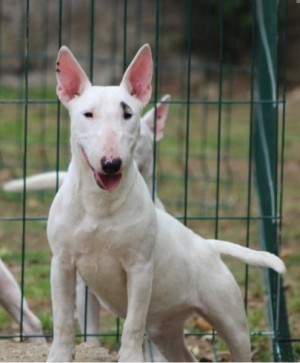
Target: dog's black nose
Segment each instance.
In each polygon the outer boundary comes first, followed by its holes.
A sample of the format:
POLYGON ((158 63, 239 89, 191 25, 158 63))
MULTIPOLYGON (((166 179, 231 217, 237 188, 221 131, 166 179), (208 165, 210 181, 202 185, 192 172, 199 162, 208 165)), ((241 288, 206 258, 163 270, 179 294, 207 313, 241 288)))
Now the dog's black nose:
POLYGON ((111 161, 107 160, 105 156, 101 159, 101 163, 102 169, 103 171, 108 174, 112 174, 117 173, 120 169, 121 168, 122 160, 119 158, 112 159, 111 161))

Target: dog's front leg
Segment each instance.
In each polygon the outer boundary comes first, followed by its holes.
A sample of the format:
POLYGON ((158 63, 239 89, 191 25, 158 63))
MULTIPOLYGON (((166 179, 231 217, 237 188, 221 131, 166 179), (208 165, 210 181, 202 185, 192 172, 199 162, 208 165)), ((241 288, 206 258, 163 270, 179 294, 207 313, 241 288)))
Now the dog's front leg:
POLYGON ((127 284, 128 302, 126 318, 124 323, 121 346, 119 353, 119 361, 125 362, 123 361, 139 362, 144 361, 143 350, 143 341, 149 305, 152 291, 153 269, 152 259, 141 264, 141 263, 130 266, 126 271, 127 273, 127 284))
POLYGON ((48 361, 53 362, 51 361, 61 362, 66 361, 71 362, 74 356, 74 325, 75 291, 75 283, 76 269, 70 257, 66 256, 55 256, 52 258, 51 269, 51 288, 53 317, 53 342, 48 357, 48 361))

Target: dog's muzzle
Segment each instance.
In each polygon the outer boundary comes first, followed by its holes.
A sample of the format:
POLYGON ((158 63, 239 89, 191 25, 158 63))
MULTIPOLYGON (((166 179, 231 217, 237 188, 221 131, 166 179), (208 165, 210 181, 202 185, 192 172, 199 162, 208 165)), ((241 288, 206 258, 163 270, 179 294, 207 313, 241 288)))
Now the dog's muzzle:
POLYGON ((120 171, 121 170, 122 160, 118 158, 113 159, 110 161, 103 157, 100 162, 103 172, 99 172, 95 170, 89 161, 87 155, 81 146, 82 153, 85 161, 92 171, 94 176, 95 181, 99 187, 103 189, 111 192, 117 188, 120 182, 122 175, 120 171))

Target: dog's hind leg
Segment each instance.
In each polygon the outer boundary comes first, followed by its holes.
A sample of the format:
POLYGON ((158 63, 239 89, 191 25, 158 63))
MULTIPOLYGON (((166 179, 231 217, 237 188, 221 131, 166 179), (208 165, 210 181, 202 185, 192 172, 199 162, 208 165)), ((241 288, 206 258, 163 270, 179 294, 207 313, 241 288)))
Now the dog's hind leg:
POLYGON ((169 361, 176 362, 193 362, 197 361, 195 358, 185 345, 184 330, 183 322, 180 322, 180 324, 172 322, 173 323, 168 324, 168 327, 165 326, 149 334, 151 339, 164 357, 169 361))
POLYGON ((243 362, 244 361, 251 362, 251 348, 248 327, 241 293, 240 289, 231 273, 223 263, 223 268, 215 270, 215 274, 211 273, 209 277, 210 279, 210 284, 209 288, 204 296, 202 287, 202 293, 199 297, 199 301, 202 301, 203 305, 198 311, 217 331, 220 336, 226 343, 232 355, 233 361, 243 362))
POLYGON ((236 316, 234 317, 228 316, 225 308, 224 310, 219 316, 217 315, 210 314, 204 317, 211 323, 217 331, 219 335, 226 343, 231 353, 232 357, 232 361, 239 362, 251 362, 251 350, 250 343, 249 334, 246 322, 236 316))

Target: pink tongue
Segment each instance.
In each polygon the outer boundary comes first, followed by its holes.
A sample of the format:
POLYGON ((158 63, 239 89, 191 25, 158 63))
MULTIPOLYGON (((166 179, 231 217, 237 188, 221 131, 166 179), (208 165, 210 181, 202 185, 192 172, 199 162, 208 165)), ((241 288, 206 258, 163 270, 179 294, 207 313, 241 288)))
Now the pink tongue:
POLYGON ((95 180, 99 187, 100 187, 105 190, 110 191, 112 191, 117 188, 121 179, 122 175, 123 174, 116 174, 110 175, 94 172, 94 176, 95 180))

